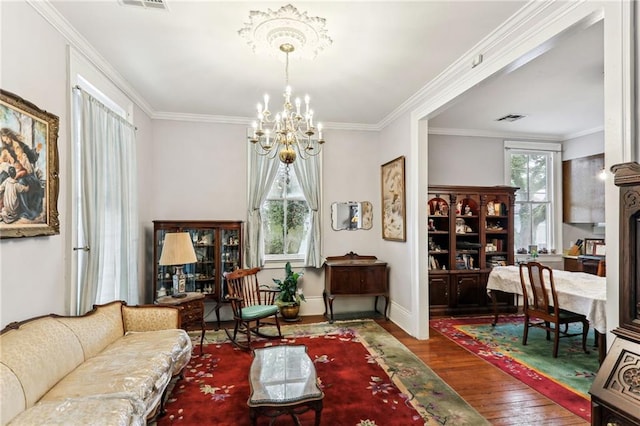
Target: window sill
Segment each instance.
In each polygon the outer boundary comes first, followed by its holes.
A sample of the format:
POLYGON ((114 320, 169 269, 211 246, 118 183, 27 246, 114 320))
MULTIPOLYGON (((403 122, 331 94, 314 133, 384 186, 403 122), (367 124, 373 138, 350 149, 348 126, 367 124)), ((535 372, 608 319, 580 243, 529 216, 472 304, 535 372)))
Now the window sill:
POLYGON ((262 268, 263 269, 284 269, 288 260, 291 263, 291 267, 294 269, 306 268, 307 266, 304 261, 305 260, 299 259, 289 259, 291 260, 281 259, 283 260, 277 259, 279 260, 267 260, 262 268))

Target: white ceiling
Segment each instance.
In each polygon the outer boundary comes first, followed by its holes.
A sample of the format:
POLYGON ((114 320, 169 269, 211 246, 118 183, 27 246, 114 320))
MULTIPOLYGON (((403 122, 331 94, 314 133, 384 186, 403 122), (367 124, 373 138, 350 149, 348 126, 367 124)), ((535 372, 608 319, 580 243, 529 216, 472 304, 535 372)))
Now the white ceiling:
MULTIPOLYGON (((223 120, 245 120, 253 117, 256 105, 267 92, 275 102, 284 87, 284 63, 274 58, 257 56, 237 32, 248 20, 250 10, 276 10, 287 3, 266 2, 165 0, 168 11, 123 5, 116 0, 49 0, 71 32, 89 56, 109 63, 118 80, 126 80, 128 93, 155 116, 200 116, 223 120)), ((333 43, 315 59, 291 61, 289 73, 294 94, 310 93, 317 120, 332 126, 375 127, 394 111, 524 5, 524 1, 472 1, 304 1, 293 3, 300 11, 326 19, 326 26, 333 43)), ((480 131, 504 131, 503 124, 495 125, 494 118, 510 113, 527 114, 527 119, 508 124, 510 132, 572 134, 603 126, 602 26, 562 39, 556 48, 512 73, 505 73, 474 89, 460 102, 433 119, 429 126, 480 131)))

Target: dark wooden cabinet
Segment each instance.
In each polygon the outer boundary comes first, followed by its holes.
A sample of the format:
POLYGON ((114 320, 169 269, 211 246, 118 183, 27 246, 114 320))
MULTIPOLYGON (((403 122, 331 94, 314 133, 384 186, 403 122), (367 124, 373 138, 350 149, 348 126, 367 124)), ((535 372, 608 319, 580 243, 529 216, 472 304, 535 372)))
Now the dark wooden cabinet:
POLYGON ((601 262, 605 261, 605 256, 597 256, 581 255, 574 257, 564 257, 564 270, 572 272, 583 272, 588 273, 594 275, 598 275, 598 270, 601 266, 601 262))
POLYGON ((429 275, 429 295, 430 307, 432 311, 444 315, 449 306, 449 294, 450 290, 449 285, 449 274, 434 273, 429 275))
POLYGON ((564 264, 563 268, 565 271, 576 272, 582 272, 582 264, 579 260, 577 256, 573 257, 564 257, 563 260, 563 264, 564 264))
POLYGON ((385 297, 385 305, 382 313, 386 319, 389 299, 388 282, 388 270, 387 263, 379 260, 374 256, 361 256, 351 252, 343 256, 328 257, 324 263, 325 273, 325 287, 323 294, 325 309, 325 315, 332 323, 334 319, 333 306, 334 299, 338 296, 375 296, 374 311, 378 312, 377 304, 379 296, 385 297))
MULTIPOLYGON (((478 313, 489 313, 493 309, 486 292, 486 285, 488 274, 494 265, 514 265, 514 214, 515 192, 517 188, 502 186, 489 187, 467 186, 429 186, 428 248, 430 315, 462 315, 478 313)), ((513 295, 500 297, 498 308, 502 312, 514 312, 513 295)))
POLYGON ((188 232, 192 238, 197 260, 194 264, 185 265, 184 270, 186 277, 186 291, 204 294, 205 301, 216 301, 215 311, 219 327, 219 310, 226 297, 226 288, 223 274, 242 267, 242 227, 243 221, 191 221, 187 220, 167 221, 155 220, 154 225, 154 269, 152 295, 154 301, 160 298, 171 295, 173 267, 159 265, 165 234, 172 232, 188 232))
POLYGON ((640 165, 636 163, 624 163, 612 167, 615 177, 615 184, 620 187, 620 246, 619 255, 621 260, 619 268, 619 327, 612 331, 616 337, 599 370, 590 390, 592 398, 592 425, 640 425, 640 249, 640 165))

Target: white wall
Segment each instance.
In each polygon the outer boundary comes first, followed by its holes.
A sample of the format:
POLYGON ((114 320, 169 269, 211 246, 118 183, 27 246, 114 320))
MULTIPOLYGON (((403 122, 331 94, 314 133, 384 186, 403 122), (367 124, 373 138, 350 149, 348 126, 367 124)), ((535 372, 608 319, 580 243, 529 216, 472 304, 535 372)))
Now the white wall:
POLYGON ((599 131, 586 135, 566 140, 562 142, 562 159, 563 161, 604 153, 604 131, 599 131))
MULTIPOLYGON (((154 120, 153 125, 153 146, 141 160, 153 165, 152 184, 141 192, 141 199, 151 198, 150 219, 144 224, 148 238, 152 240, 153 220, 247 220, 247 150, 250 146, 246 138, 246 127, 242 125, 222 124, 165 120, 154 120)), ((379 144, 376 132, 326 130, 327 142, 323 149, 323 195, 321 213, 323 239, 322 244, 322 257, 341 255, 351 251, 364 255, 377 255, 376 246, 380 238, 377 148, 379 144), (332 231, 330 220, 330 206, 333 201, 372 201, 374 218, 372 230, 346 231, 332 231)), ((322 269, 306 268, 301 282, 307 301, 300 309, 303 315, 324 313, 322 294, 324 287, 324 274, 322 269)), ((336 298, 334 312, 358 309, 365 303, 371 309, 371 297, 365 300, 336 298)), ((282 268, 262 270, 259 275, 261 282, 270 284, 272 278, 283 278, 282 268)), ((145 283, 149 302, 152 274, 149 269, 145 283)), ((150 250, 144 264, 150 269, 153 255, 150 250)), ((229 313, 222 310, 223 319, 229 313)))
MULTIPOLYGON (((69 112, 70 100, 67 53, 68 46, 64 38, 25 1, 0 2, 0 34, 2 57, 0 72, 0 88, 12 92, 59 117, 58 153, 59 159, 59 188, 58 207, 60 222, 60 234, 52 236, 4 239, 0 241, 0 328, 11 322, 49 313, 67 314, 71 312, 70 294, 71 284, 70 266, 71 262, 71 200, 71 146, 69 112)), ((134 112, 137 127, 138 157, 149 151, 151 122, 141 109, 136 108, 134 112)), ((149 187, 149 163, 141 162, 138 179, 140 187, 149 187)), ((140 219, 142 224, 150 214, 143 198, 141 202, 140 219)), ((141 237, 141 265, 145 247, 141 237)), ((141 281, 145 273, 142 267, 140 274, 141 281)))
POLYGON ((0 34, 2 58, 0 73, 0 87, 15 94, 60 117, 58 144, 60 167, 60 192, 58 200, 58 209, 60 213, 60 235, 28 238, 5 239, 0 242, 0 328, 10 322, 51 312, 66 313, 68 294, 66 287, 65 266, 67 252, 65 248, 65 235, 68 230, 64 206, 68 201, 65 189, 69 185, 68 162, 69 142, 67 123, 67 97, 66 50, 64 39, 52 28, 28 5, 22 2, 1 2, 0 7, 0 34))
MULTIPOLYGON (((406 242, 380 240, 378 257, 389 263, 389 284, 391 304, 390 316, 393 321, 410 333, 414 333, 413 325, 417 319, 413 303, 416 299, 416 286, 413 284, 419 280, 412 268, 412 256, 418 256, 417 252, 413 249, 418 242, 417 215, 417 207, 418 201, 409 195, 417 191, 418 181, 415 175, 420 166, 418 156, 412 154, 410 145, 411 117, 408 113, 399 117, 382 130, 380 136, 380 149, 378 153, 378 164, 382 165, 400 156, 405 156, 406 222, 406 242)), ((378 206, 381 202, 379 194, 378 199, 378 206)))
POLYGON ((503 139, 496 138, 460 136, 429 134, 428 177, 430 185, 466 185, 489 186, 504 184, 504 156, 503 139))

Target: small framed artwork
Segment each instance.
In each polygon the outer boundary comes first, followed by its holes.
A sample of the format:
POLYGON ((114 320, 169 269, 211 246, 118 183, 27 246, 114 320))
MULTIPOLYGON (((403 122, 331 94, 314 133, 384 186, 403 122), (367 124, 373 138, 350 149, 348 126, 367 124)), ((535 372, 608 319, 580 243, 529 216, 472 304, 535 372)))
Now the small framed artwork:
POLYGON ((383 239, 393 241, 406 241, 406 201, 405 178, 405 157, 401 156, 381 166, 382 212, 382 235, 383 239))
POLYGON ((59 123, 58 117, 39 108, 30 102, 10 92, 0 89, 0 238, 28 237, 59 234, 59 225, 57 203, 59 189, 58 176, 59 172, 57 142, 59 123))
POLYGON ((602 245, 604 248, 605 240, 603 239, 588 239, 587 237, 584 241, 584 247, 583 254, 588 255, 596 255, 596 245, 602 245))
POLYGON ((605 256, 606 254, 606 246, 604 242, 602 243, 595 243, 594 246, 594 253, 592 254, 599 256, 605 256))

